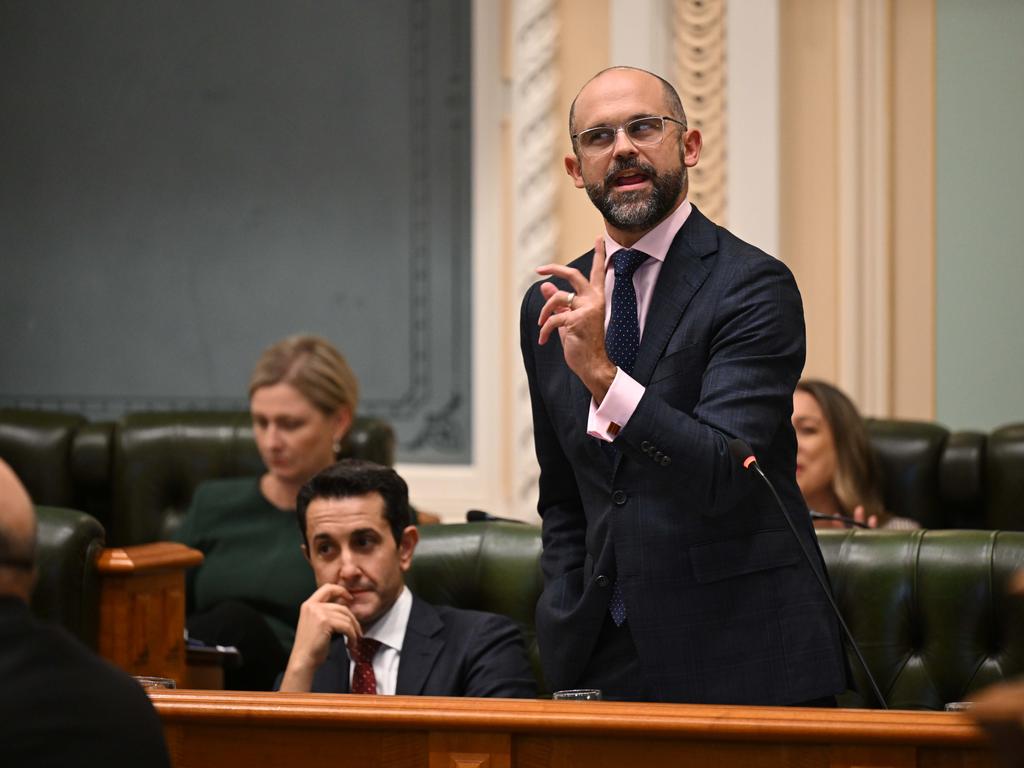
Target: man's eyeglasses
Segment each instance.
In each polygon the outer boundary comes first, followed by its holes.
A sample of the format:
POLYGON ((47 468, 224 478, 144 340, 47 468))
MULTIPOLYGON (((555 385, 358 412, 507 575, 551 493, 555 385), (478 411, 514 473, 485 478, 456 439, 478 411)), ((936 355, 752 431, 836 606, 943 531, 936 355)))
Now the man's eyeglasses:
POLYGON ((657 145, 663 140, 666 132, 666 120, 675 123, 686 129, 685 123, 670 116, 649 116, 632 120, 618 127, 604 126, 587 129, 572 136, 583 155, 592 158, 601 156, 611 150, 615 143, 618 131, 622 130, 630 141, 637 147, 645 147, 657 145))

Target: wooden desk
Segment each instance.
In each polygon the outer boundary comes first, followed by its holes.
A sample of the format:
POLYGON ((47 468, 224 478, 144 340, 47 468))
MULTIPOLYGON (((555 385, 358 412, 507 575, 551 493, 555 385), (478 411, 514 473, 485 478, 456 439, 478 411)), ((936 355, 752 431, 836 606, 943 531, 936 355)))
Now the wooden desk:
POLYGON ((237 765, 253 768, 294 765, 306 768, 353 766, 421 766, 425 768, 610 767, 650 765, 767 768, 826 766, 844 768, 880 766, 946 768, 955 766, 986 767, 995 764, 983 732, 963 713, 734 707, 717 706, 500 700, 310 694, 267 694, 179 690, 150 692, 162 719, 174 766, 178 768, 237 765))

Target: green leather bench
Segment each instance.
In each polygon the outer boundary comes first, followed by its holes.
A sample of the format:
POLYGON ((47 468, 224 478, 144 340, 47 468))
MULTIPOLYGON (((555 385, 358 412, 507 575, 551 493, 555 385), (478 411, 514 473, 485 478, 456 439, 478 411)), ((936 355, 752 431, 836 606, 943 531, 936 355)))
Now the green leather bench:
MULTIPOLYGON (((946 702, 963 700, 989 684, 1024 673, 1024 603, 1007 596, 1006 587, 1014 571, 1024 565, 1024 532, 947 530, 941 531, 819 531, 819 539, 838 603, 891 708, 941 709, 946 702)), ((408 582, 416 593, 430 602, 501 613, 515 620, 521 628, 539 680, 538 650, 534 630, 534 607, 542 586, 539 559, 541 544, 539 527, 506 523, 473 523, 423 527, 408 582)), ((32 604, 38 614, 63 625, 88 643, 96 643, 96 557, 102 546, 102 527, 88 516, 74 511, 39 507, 39 578, 32 604)), ((841 699, 844 706, 877 706, 871 697, 851 693, 841 699)), ((869 691, 856 659, 848 653, 857 690, 869 691)))
MULTIPOLYGON (((964 700, 986 685, 1024 673, 1024 605, 1006 595, 1006 586, 1014 570, 1024 565, 1024 532, 946 530, 942 531, 820 531, 819 538, 838 604, 891 708, 941 709, 946 702, 964 700)), ((540 534, 537 527, 504 523, 474 523, 423 528, 409 579, 410 587, 427 601, 503 613, 520 623, 540 681, 537 645, 533 628, 535 603, 543 584, 539 568, 540 534)), ((847 652, 857 691, 870 691, 853 652, 847 652)), ((843 706, 876 706, 874 699, 852 692, 840 698, 843 706)))
MULTIPOLYGON (((251 437, 249 418, 245 411, 203 412, 156 412, 128 414, 116 422, 88 422, 81 415, 0 408, 0 454, 19 474, 36 503, 82 509, 105 525, 111 545, 136 544, 167 537, 180 521, 196 485, 207 478, 261 473, 262 467, 251 437)), ((896 514, 915 519, 926 528, 966 528, 1024 531, 1024 424, 1009 425, 990 432, 952 431, 930 422, 867 419, 866 426, 883 468, 885 506, 896 514)), ((359 416, 343 448, 343 454, 392 465, 394 458, 394 436, 387 422, 359 416)))
POLYGON ((34 613, 40 618, 58 623, 94 650, 97 646, 99 603, 99 578, 96 567, 96 562, 104 546, 104 529, 95 518, 75 510, 37 505, 37 579, 33 592, 31 602, 34 613))
MULTIPOLYGON (((83 510, 99 520, 106 531, 108 546, 126 546, 167 539, 180 523, 197 485, 207 479, 261 474, 265 470, 254 442, 249 414, 245 411, 143 412, 127 414, 115 422, 88 422, 80 415, 0 408, 0 457, 6 460, 22 480, 35 503, 83 510)), ((341 455, 393 465, 396 438, 389 423, 372 417, 357 417, 342 445, 341 455)))

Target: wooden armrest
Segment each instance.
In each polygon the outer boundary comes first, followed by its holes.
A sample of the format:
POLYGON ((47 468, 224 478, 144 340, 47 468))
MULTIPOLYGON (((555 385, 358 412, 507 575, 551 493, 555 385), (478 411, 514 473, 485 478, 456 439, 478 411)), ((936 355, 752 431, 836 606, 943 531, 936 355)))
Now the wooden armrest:
POLYGON ((131 674, 170 677, 182 685, 185 679, 186 657, 184 642, 185 608, 185 570, 202 562, 202 553, 179 543, 158 542, 149 544, 103 550, 96 561, 100 582, 100 614, 98 648, 100 654, 131 674))
POLYGON ((195 566, 203 561, 203 553, 176 542, 154 542, 154 543, 118 548, 107 548, 102 551, 97 561, 97 569, 101 575, 116 574, 120 575, 165 569, 183 569, 195 566))

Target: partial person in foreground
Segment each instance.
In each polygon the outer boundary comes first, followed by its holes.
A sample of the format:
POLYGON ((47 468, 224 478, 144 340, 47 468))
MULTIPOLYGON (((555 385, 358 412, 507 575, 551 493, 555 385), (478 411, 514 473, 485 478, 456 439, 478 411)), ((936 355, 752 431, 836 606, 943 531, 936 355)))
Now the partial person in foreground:
POLYGON ((39 622, 33 617, 29 603, 35 579, 36 518, 30 499, 12 470, 0 459, 0 748, 5 766, 100 766, 107 768, 170 765, 159 718, 143 689, 127 674, 104 661, 62 629, 39 622))
POLYGON ((509 618, 493 614, 432 605, 414 596, 404 583, 419 539, 405 483, 394 470, 364 461, 344 460, 315 475, 298 493, 297 516, 304 543, 303 548, 316 579, 317 589, 302 605, 293 649, 280 687, 282 691, 530 698, 536 696, 536 684, 528 662, 520 631, 509 618))
POLYGON ((687 169, 698 163, 702 145, 701 132, 688 128, 679 95, 668 82, 644 70, 618 66, 598 73, 579 91, 568 117, 572 146, 564 165, 576 187, 585 190, 606 221, 594 249, 568 266, 548 264, 537 271, 550 279, 530 287, 522 304, 521 345, 531 394, 536 449, 541 471, 538 510, 542 518, 544 590, 537 607, 537 630, 546 681, 554 688, 600 687, 607 698, 732 704, 835 705, 834 695, 847 687, 838 626, 811 568, 824 575, 824 564, 795 477, 796 441, 790 421, 793 391, 804 364, 805 338, 800 294, 786 266, 710 221, 687 200, 687 169), (768 489, 733 459, 728 446, 733 438, 748 442, 775 486, 811 556, 808 564, 768 489))
POLYGON ((803 497, 811 511, 834 519, 815 518, 815 528, 841 528, 850 526, 850 519, 871 528, 911 530, 920 528, 920 524, 912 519, 893 515, 885 509, 882 498, 881 473, 861 415, 849 397, 833 385, 814 379, 802 379, 794 392, 792 419, 798 442, 796 478, 803 497))

